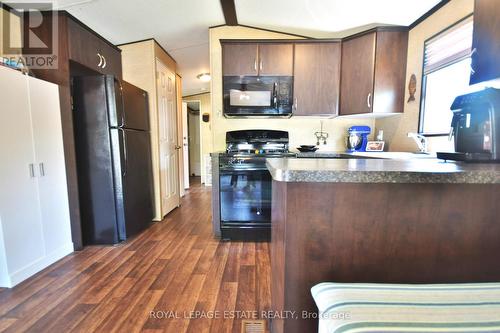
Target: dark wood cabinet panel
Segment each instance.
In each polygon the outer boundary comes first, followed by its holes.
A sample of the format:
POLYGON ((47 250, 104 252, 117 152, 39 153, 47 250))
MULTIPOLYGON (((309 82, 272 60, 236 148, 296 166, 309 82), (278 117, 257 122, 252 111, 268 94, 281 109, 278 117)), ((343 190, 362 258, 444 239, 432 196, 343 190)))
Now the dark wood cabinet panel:
POLYGON ((116 49, 100 38, 89 31, 78 23, 68 18, 69 59, 100 73, 114 75, 121 78, 121 56, 120 51, 116 49))
POLYGON ((340 115, 347 115, 364 113, 368 113, 372 111, 372 104, 374 77, 376 33, 372 32, 343 42, 342 49, 341 84, 340 115))
POLYGON ((122 71, 121 52, 117 51, 116 49, 105 42, 104 41, 100 41, 98 49, 100 53, 104 58, 104 65, 100 67, 100 72, 104 74, 108 74, 118 76, 116 77, 122 78, 122 71))
POLYGON ((482 82, 500 77, 500 64, 499 60, 500 48, 500 1, 496 0, 476 0, 474 9, 473 38, 472 72, 470 79, 471 84, 482 82))
MULTIPOLYGON (((498 221, 500 193, 498 184, 358 184, 336 183, 292 183, 273 181, 271 263, 272 311, 303 311, 316 312, 317 308, 310 293, 311 287, 321 282, 372 283, 456 283, 497 281, 500 277, 500 267, 498 261, 500 225, 498 221)), ((294 333, 317 332, 318 319, 297 320, 290 318, 278 318, 272 320, 272 333, 294 333)))
POLYGON ((277 44, 273 43, 263 43, 258 46, 259 52, 259 62, 258 66, 260 75, 274 75, 293 76, 293 44, 289 43, 281 43, 277 44))
POLYGON ((244 75, 251 76, 258 76, 258 43, 228 43, 226 44, 222 44, 222 64, 223 75, 230 76, 244 75))
POLYGON ((302 116, 315 115, 336 115, 338 112, 338 106, 340 83, 340 70, 341 48, 340 42, 333 43, 299 43, 295 45, 294 72, 294 94, 295 98, 294 109, 294 115, 302 116))
POLYGON ((89 33, 80 25, 72 20, 68 20, 68 26, 69 58, 74 61, 98 71, 99 56, 97 55, 99 47, 99 40, 89 33))
POLYGON ((223 75, 229 76, 283 75, 289 76, 293 75, 293 44, 289 43, 261 43, 263 44, 242 42, 243 43, 222 43, 222 57, 223 75))
POLYGON ((373 104, 372 113, 394 113, 403 112, 404 105, 405 83, 407 57, 408 35, 408 31, 383 31, 377 33, 375 70, 373 98, 372 99, 373 104))

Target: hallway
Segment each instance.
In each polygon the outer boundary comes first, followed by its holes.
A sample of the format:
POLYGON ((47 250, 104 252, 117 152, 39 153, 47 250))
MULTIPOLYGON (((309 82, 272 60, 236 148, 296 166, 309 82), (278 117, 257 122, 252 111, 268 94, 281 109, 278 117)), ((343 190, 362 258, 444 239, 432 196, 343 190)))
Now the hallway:
POLYGON ((220 242, 212 237, 211 226, 210 190, 195 182, 182 200, 182 206, 174 210, 161 223, 156 223, 137 237, 116 246, 90 246, 65 258, 10 290, 6 289, 0 291, 0 331, 5 332, 173 332, 241 332, 241 319, 223 317, 237 317, 235 313, 224 313, 224 311, 266 311, 270 309, 270 264, 268 243, 220 242))

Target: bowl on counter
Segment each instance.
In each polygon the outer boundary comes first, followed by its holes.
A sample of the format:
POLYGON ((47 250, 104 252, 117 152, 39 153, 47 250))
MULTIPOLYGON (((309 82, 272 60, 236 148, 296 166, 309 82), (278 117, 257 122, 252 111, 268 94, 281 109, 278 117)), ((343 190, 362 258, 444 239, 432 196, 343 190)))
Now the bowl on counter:
POLYGON ((297 147, 297 151, 298 150, 301 152, 314 152, 318 150, 319 148, 314 145, 302 145, 299 147, 297 147))

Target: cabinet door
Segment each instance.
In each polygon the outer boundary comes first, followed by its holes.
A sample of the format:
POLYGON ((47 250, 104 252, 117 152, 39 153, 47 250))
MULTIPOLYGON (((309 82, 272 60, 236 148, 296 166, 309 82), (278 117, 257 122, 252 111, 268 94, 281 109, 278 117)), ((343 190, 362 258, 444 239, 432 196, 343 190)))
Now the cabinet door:
POLYGON ((374 32, 345 41, 342 45, 340 108, 339 115, 348 115, 372 112, 372 105, 374 78, 375 54, 375 43, 376 33, 374 32))
POLYGON ((276 75, 291 76, 293 75, 293 44, 289 43, 282 43, 278 44, 272 43, 263 43, 259 45, 259 75, 265 75, 272 76, 276 75))
POLYGON ((340 66, 341 48, 340 43, 297 43, 295 47, 294 72, 294 115, 304 116, 311 115, 336 115, 338 110, 338 103, 340 80, 340 66))
POLYGON ((100 73, 114 75, 121 78, 122 74, 121 63, 121 55, 120 51, 116 49, 100 38, 80 25, 80 24, 68 18, 69 53, 69 58, 74 61, 100 73))
POLYGON ((473 45, 472 66, 473 72, 471 72, 470 83, 472 84, 494 79, 500 77, 500 63, 499 59, 500 49, 500 14, 500 1, 496 0, 475 0, 473 31, 473 45))
POLYGON ((100 71, 99 65, 102 64, 102 60, 99 56, 99 50, 100 46, 99 39, 89 32, 79 24, 68 18, 69 56, 70 59, 96 71, 100 71))
POLYGON ((258 63, 257 54, 258 44, 254 43, 228 43, 222 45, 223 75, 230 76, 237 76, 241 75, 254 76, 258 76, 258 63))
POLYGON ((406 71, 408 35, 408 31, 383 31, 377 33, 375 74, 374 79, 374 88, 372 101, 374 113, 392 113, 403 112, 404 106, 405 83, 406 71))
POLYGON ((71 234, 65 164, 64 157, 58 86, 35 78, 29 78, 28 82, 35 153, 35 157, 38 180, 39 195, 42 226, 47 256, 65 247, 71 247, 71 234))
POLYGON ((99 71, 104 74, 108 74, 113 75, 119 78, 122 78, 122 69, 121 56, 121 52, 116 49, 104 41, 102 39, 99 43, 99 52, 104 58, 104 62, 99 71))
MULTIPOLYGON (((0 244, 6 255, 7 267, 0 268, 0 272, 18 273, 16 280, 24 278, 24 269, 44 256, 44 246, 41 225, 37 186, 37 171, 29 165, 35 163, 28 95, 27 77, 16 71, 0 66, 0 97, 2 104, 0 111, 0 155, 2 159, 0 166, 0 226, 2 230, 4 244, 0 244)), ((1 281, 9 281, 10 277, 2 276, 1 281)))

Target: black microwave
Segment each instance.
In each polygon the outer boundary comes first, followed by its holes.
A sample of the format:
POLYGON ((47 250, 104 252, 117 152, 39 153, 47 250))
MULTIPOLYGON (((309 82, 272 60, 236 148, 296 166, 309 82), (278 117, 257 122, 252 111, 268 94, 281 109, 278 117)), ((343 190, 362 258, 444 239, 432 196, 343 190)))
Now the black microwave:
POLYGON ((267 76, 263 77, 243 76, 223 76, 223 113, 226 118, 239 117, 291 117, 293 106, 293 76, 267 76))

